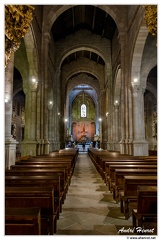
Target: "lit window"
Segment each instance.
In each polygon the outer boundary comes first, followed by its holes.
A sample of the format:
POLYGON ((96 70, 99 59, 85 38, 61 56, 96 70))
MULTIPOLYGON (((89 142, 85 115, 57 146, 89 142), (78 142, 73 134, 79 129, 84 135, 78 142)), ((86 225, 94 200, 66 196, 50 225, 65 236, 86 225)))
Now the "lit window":
POLYGON ((87 105, 83 104, 81 106, 81 117, 86 117, 86 106, 87 105))

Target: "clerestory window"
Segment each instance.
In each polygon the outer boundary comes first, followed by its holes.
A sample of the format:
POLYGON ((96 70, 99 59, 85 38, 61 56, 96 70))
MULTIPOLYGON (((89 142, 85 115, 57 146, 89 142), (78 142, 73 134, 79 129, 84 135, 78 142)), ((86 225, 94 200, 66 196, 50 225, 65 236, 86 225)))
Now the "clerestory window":
POLYGON ((86 110, 86 106, 87 105, 83 104, 81 106, 81 117, 86 117, 86 113, 87 115, 86 110))

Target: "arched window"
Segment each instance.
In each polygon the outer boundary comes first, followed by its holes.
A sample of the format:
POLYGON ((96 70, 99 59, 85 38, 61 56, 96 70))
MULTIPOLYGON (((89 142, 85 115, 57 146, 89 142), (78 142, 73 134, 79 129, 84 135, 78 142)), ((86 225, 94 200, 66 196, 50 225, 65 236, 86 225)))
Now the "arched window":
POLYGON ((81 106, 81 117, 86 117, 86 106, 87 105, 83 104, 81 106))

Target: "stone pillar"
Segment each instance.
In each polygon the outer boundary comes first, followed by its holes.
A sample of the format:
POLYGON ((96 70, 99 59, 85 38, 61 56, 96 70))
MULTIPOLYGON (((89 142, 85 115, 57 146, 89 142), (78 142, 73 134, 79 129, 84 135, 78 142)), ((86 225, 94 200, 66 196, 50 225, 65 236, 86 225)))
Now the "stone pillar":
POLYGON ((115 130, 116 132, 115 125, 115 112, 114 105, 112 106, 111 117, 111 143, 110 141, 111 150, 114 151, 115 149, 115 130))
POLYGON ((60 71, 58 70, 56 70, 54 76, 53 89, 55 89, 54 93, 53 94, 54 103, 53 110, 53 143, 53 150, 55 150, 55 151, 60 149, 60 139, 63 134, 59 131, 63 131, 63 125, 62 128, 60 127, 61 123, 60 121, 62 120, 61 115, 62 117, 61 110, 61 106, 60 100, 61 96, 60 87, 60 71))
POLYGON ((120 152, 121 154, 125 154, 126 150, 125 146, 126 130, 125 106, 125 73, 126 67, 125 63, 126 53, 126 34, 121 32, 120 35, 121 53, 121 133, 120 148, 120 152))
POLYGON ((63 123, 59 121, 62 119, 60 119, 60 115, 57 114, 60 113, 61 105, 61 87, 60 82, 61 84, 60 73, 61 73, 59 69, 56 72, 56 76, 57 90, 56 101, 57 105, 56 112, 55 118, 56 116, 56 150, 59 150, 60 148, 61 142, 60 144, 61 136, 63 133, 61 135, 60 131, 62 131, 62 129, 63 123))
POLYGON ((49 43, 51 39, 51 38, 49 33, 44 33, 42 37, 42 50, 41 48, 42 54, 42 74, 41 97, 43 102, 42 103, 41 116, 43 119, 42 123, 42 127, 41 131, 43 131, 41 138, 41 140, 43 148, 43 154, 49 154, 49 149, 48 130, 48 83, 48 61, 49 43))
POLYGON ((114 106, 114 119, 115 125, 114 140, 114 149, 115 151, 119 151, 120 147, 119 146, 119 102, 117 101, 115 101, 114 106))
POLYGON ((102 120, 103 119, 99 118, 99 133, 100 147, 98 148, 102 148, 102 120))
POLYGON ((108 103, 108 107, 109 111, 108 116, 108 135, 107 150, 113 150, 113 128, 114 130, 113 125, 114 124, 113 117, 114 111, 113 107, 114 109, 113 102, 113 89, 112 78, 111 78, 108 84, 108 97, 109 95, 108 103))
POLYGON ((7 65, 5 71, 5 167, 6 169, 10 169, 10 166, 15 164, 16 156, 16 144, 18 144, 18 143, 13 137, 12 139, 11 130, 12 111, 12 104, 13 86, 13 78, 14 60, 14 56, 12 56, 7 65))
POLYGON ((133 96, 133 120, 134 126, 133 124, 134 129, 134 133, 133 148, 133 155, 136 156, 148 156, 148 143, 145 139, 145 133, 144 114, 144 99, 143 92, 142 88, 139 83, 134 83, 132 84, 133 96))
POLYGON ((48 127, 49 125, 48 135, 50 143, 49 148, 49 152, 52 152, 53 150, 52 151, 53 147, 53 129, 52 120, 52 116, 53 102, 51 99, 48 103, 48 127))
POLYGON ((128 93, 127 78, 127 74, 125 73, 126 82, 125 85, 125 154, 129 154, 129 109, 128 105, 129 107, 128 98, 128 93))
POLYGON ((35 156, 37 155, 37 144, 38 144, 36 140, 36 128, 37 110, 37 89, 38 83, 36 79, 32 76, 30 77, 29 78, 29 83, 28 88, 25 88, 24 86, 24 91, 26 95, 25 108, 25 130, 24 139, 21 145, 21 155, 24 156, 28 155, 35 156))
POLYGON ((129 107, 128 105, 129 111, 129 118, 128 116, 129 120, 129 131, 128 146, 128 153, 129 155, 133 155, 133 122, 132 115, 133 111, 132 106, 132 94, 130 88, 129 87, 128 91, 129 107))

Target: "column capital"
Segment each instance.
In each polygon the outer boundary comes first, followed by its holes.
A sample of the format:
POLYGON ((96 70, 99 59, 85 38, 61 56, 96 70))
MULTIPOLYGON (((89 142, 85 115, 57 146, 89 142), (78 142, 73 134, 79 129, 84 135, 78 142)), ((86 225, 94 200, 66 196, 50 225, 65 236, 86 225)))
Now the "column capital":
POLYGON ((51 34, 50 36, 49 32, 47 32, 43 34, 43 36, 46 41, 50 41, 51 39, 51 34))
POLYGON ((59 69, 55 69, 55 73, 59 75, 61 74, 61 70, 59 69))
POLYGON ((119 33, 118 38, 120 43, 124 42, 125 40, 126 33, 127 32, 123 31, 119 33))
POLYGON ((132 88, 131 88, 134 95, 134 96, 138 96, 138 94, 141 88, 140 84, 133 84, 132 82, 132 88))
POLYGON ((30 89, 32 92, 36 92, 38 88, 38 81, 34 79, 35 80, 31 79, 33 80, 29 80, 29 85, 30 89))
POLYGON ((118 109, 120 104, 120 103, 117 99, 114 103, 115 110, 116 109, 118 109))

